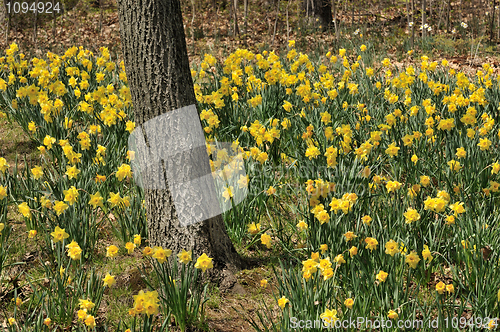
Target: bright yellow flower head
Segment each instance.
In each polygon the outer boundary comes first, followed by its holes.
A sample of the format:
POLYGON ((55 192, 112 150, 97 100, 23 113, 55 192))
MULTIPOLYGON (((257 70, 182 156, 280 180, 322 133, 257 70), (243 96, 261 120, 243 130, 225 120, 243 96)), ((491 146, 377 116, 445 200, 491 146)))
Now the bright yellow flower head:
POLYGON ((38 166, 36 166, 30 170, 32 174, 34 179, 36 180, 40 179, 43 175, 43 171, 42 167, 38 166))
POLYGON ((87 299, 79 299, 79 308, 87 311, 93 309, 95 306, 95 304, 89 300, 87 299))
POLYGON ((303 231, 307 229, 308 228, 308 224, 307 223, 306 224, 304 220, 300 220, 299 223, 298 222, 296 226, 299 230, 303 231))
POLYGON ((366 249, 370 249, 371 252, 373 249, 377 249, 378 242, 375 238, 367 237, 365 240, 366 244, 367 242, 366 249))
POLYGON ((142 241, 141 235, 137 234, 134 235, 134 241, 133 239, 134 244, 137 244, 135 245, 140 246, 142 241))
POLYGON ((344 236, 348 242, 352 240, 357 237, 353 232, 349 231, 345 233, 344 236))
POLYGON ((148 256, 152 257, 154 253, 152 248, 148 246, 144 248, 143 254, 144 256, 148 256))
POLYGON ((7 192, 6 187, 0 185, 0 201, 3 200, 6 196, 7 198, 7 192))
POLYGON ((388 275, 389 274, 381 270, 376 276, 376 279, 381 282, 385 282, 386 279, 388 275))
POLYGON ((73 240, 70 244, 66 245, 66 246, 68 249, 68 255, 71 259, 76 260, 80 260, 81 256, 82 250, 78 244, 73 240))
POLYGON ((397 313, 393 310, 390 310, 388 314, 388 318, 392 320, 393 319, 397 319, 399 317, 397 313))
POLYGON ((425 187, 427 187, 430 183, 430 177, 429 177, 425 175, 421 176, 420 177, 420 183, 425 187))
POLYGON ((125 245, 125 247, 127 250, 128 254, 134 253, 133 252, 136 246, 135 244, 131 242, 127 242, 125 245))
POLYGON ((400 149, 401 148, 397 147, 395 142, 392 142, 385 151, 385 153, 389 155, 391 157, 397 156, 400 149))
POLYGON ((90 315, 88 315, 85 319, 84 321, 87 327, 88 326, 90 328, 94 328, 96 325, 94 316, 90 315))
POLYGON ((108 273, 107 273, 105 277, 102 279, 106 287, 111 287, 116 283, 115 278, 115 276, 113 276, 108 273))
POLYGON ((135 128, 135 122, 129 121, 127 121, 126 126, 126 130, 130 133, 132 133, 135 128))
POLYGON ((465 208, 463 207, 464 203, 462 202, 457 202, 455 203, 450 205, 449 208, 454 212, 455 216, 456 216, 465 212, 465 208))
POLYGON ((118 247, 114 245, 110 245, 107 249, 106 257, 110 257, 113 258, 117 256, 118 256, 118 247))
POLYGON ((411 158, 411 161, 416 165, 419 159, 417 155, 415 154, 413 154, 411 158))
POLYGON ((20 204, 19 203, 18 208, 19 212, 26 218, 30 219, 32 218, 32 214, 30 208, 27 204, 28 203, 24 202, 20 204))
POLYGON ((71 166, 66 166, 67 171, 66 172, 65 174, 68 176, 68 179, 76 179, 78 175, 81 171, 75 166, 69 167, 71 166))
POLYGON ((122 164, 118 169, 118 170, 116 173, 116 177, 117 177, 119 181, 124 181, 122 180, 126 177, 132 177, 131 166, 127 164, 122 164))
POLYGON ((283 298, 278 299, 278 304, 283 310, 288 302, 289 304, 289 300, 285 297, 281 297, 283 298))
POLYGON ((93 206, 94 210, 98 206, 102 208, 104 208, 103 203, 104 199, 103 198, 98 191, 94 194, 89 196, 91 197, 88 203, 88 204, 93 206))
POLYGON ((132 314, 140 314, 145 313, 149 316, 158 312, 159 307, 158 302, 159 302, 158 295, 158 291, 144 292, 141 290, 138 295, 134 295, 134 307, 132 310, 132 314))
POLYGON ((169 249, 163 249, 163 248, 158 246, 153 248, 153 253, 152 257, 156 259, 160 263, 164 263, 168 257, 172 254, 172 251, 169 249))
POLYGON ((400 182, 396 181, 387 181, 386 188, 389 193, 400 189, 402 185, 400 182))
POLYGON ((123 202, 123 200, 120 196, 120 193, 116 193, 110 192, 110 198, 106 201, 109 202, 111 205, 111 207, 115 207, 119 205, 123 202))
POLYGON ((213 268, 213 265, 212 258, 209 258, 204 252, 197 260, 195 264, 195 268, 200 269, 204 272, 208 269, 213 268))
POLYGON ((363 224, 370 225, 370 224, 372 220, 372 218, 368 215, 366 215, 361 218, 363 223, 363 224))
POLYGON ((411 268, 415 269, 419 261, 421 260, 418 255, 415 251, 413 251, 408 255, 406 257, 405 262, 408 263, 411 268))
POLYGON ((43 143, 47 148, 49 151, 52 147, 52 146, 56 141, 56 139, 55 138, 48 135, 47 134, 43 141, 43 143))
POLYGON ((267 247, 269 250, 271 247, 271 237, 266 233, 265 233, 261 235, 261 243, 267 247))
POLYGON ((456 154, 457 158, 465 158, 466 156, 466 152, 464 148, 462 147, 456 149, 456 154))
POLYGON ((335 323, 339 318, 335 315, 337 315, 337 310, 334 309, 330 310, 327 308, 320 316, 320 317, 322 320, 325 327, 333 327, 335 323))
POLYGON ((252 223, 248 225, 248 232, 253 235, 254 235, 260 232, 260 223, 252 223))
POLYGON ((454 288, 453 284, 449 284, 447 285, 446 286, 446 291, 449 293, 454 293, 454 288))
POLYGON ((408 208, 406 212, 403 214, 406 220, 406 224, 407 222, 408 224, 414 222, 418 220, 420 220, 420 215, 417 211, 417 210, 412 208, 408 208))
MULTIPOLYGON (((319 267, 322 272, 323 274, 324 272, 324 271, 330 268, 331 268, 332 264, 329 257, 327 257, 327 258, 319 260, 319 267)), ((310 266, 314 266, 315 269, 318 265, 313 262, 310 264, 315 264, 310 266)), ((339 257, 335 262, 339 262, 337 261, 341 258, 339 257)), ((303 271, 307 270, 304 265, 304 269, 303 271)), ((302 263, 304 264, 304 262, 302 263)))
POLYGON ((458 172, 462 167, 459 161, 451 160, 447 163, 448 165, 452 171, 458 172))
POLYGON ((62 191, 64 192, 65 197, 64 201, 68 202, 68 203, 70 206, 74 204, 77 200, 79 196, 78 190, 73 186, 70 189, 62 191))
POLYGON ((352 246, 349 250, 350 257, 352 257, 356 255, 357 255, 358 251, 358 248, 354 246, 352 246))
POLYGON ((60 216, 68 207, 69 206, 65 203, 61 201, 55 201, 54 204, 54 208, 53 206, 54 211, 56 211, 57 216, 60 216))
POLYGON ((386 247, 385 253, 390 255, 393 256, 395 255, 393 254, 399 253, 399 244, 393 240, 392 239, 385 244, 385 249, 386 247))
POLYGON ((272 186, 270 186, 266 191, 266 193, 268 196, 273 195, 276 193, 276 189, 272 186))
POLYGON ((500 171, 500 163, 496 162, 490 167, 492 167, 491 174, 498 174, 500 171))
POLYGON ((322 209, 316 215, 315 213, 315 217, 319 220, 321 225, 325 223, 329 222, 330 218, 330 216, 326 210, 322 209))
POLYGON ((345 264, 346 262, 343 256, 343 254, 340 254, 336 256, 333 261, 339 265, 341 264, 345 264))
POLYGON ((184 264, 186 264, 191 261, 192 261, 192 251, 187 251, 183 250, 182 252, 177 255, 180 262, 184 264))
POLYGON ((422 255, 424 259, 424 260, 428 260, 429 264, 433 259, 433 257, 430 250, 429 249, 427 245, 424 245, 424 250, 422 251, 422 255))
POLYGON ((479 143, 477 144, 480 148, 481 151, 484 151, 489 149, 492 143, 488 138, 481 138, 479 143))
POLYGON ((303 261, 302 262, 303 265, 302 270, 303 273, 307 273, 311 274, 315 273, 320 265, 317 260, 310 258, 312 259, 310 259, 303 261))
POLYGON ((439 294, 443 294, 446 288, 446 285, 441 281, 437 284, 436 285, 436 290, 439 294))

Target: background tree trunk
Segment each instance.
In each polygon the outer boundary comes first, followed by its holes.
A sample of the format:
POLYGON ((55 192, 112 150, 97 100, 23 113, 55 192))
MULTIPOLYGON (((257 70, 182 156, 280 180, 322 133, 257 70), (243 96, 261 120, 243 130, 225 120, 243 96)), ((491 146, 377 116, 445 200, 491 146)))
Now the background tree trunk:
POLYGON ((234 21, 233 28, 233 35, 235 36, 240 34, 239 29, 238 19, 237 12, 238 11, 237 0, 234 0, 232 4, 233 8, 233 17, 234 21))
POLYGON ((304 0, 303 7, 305 8, 309 8, 308 14, 310 13, 312 17, 318 18, 320 24, 324 30, 329 29, 332 25, 333 20, 332 11, 332 5, 330 0, 304 0), (308 7, 307 5, 309 1, 312 5, 308 7))
POLYGON ((423 40, 425 38, 427 33, 427 29, 425 28, 426 22, 426 0, 422 0, 422 36, 423 40))
POLYGON ((248 17, 248 0, 244 0, 244 34, 247 34, 248 32, 248 21, 247 23, 248 17))
MULTIPOLYGON (((136 125, 140 126, 145 122, 167 112, 182 108, 196 103, 189 63, 180 4, 179 0, 118 0, 120 27, 123 56, 134 107, 136 125)), ((184 227, 180 225, 171 194, 166 183, 166 189, 145 189, 145 199, 148 223, 149 240, 151 246, 162 246, 177 252, 184 250, 193 250, 193 258, 205 253, 213 259, 215 276, 223 278, 234 284, 235 279, 231 272, 241 266, 241 260, 227 234, 223 220, 220 215, 200 223, 184 227)), ((210 174, 208 155, 202 166, 210 174)), ((194 197, 198 197, 197 193, 189 192, 194 197)), ((163 163, 162 170, 165 175, 165 167, 163 163)))

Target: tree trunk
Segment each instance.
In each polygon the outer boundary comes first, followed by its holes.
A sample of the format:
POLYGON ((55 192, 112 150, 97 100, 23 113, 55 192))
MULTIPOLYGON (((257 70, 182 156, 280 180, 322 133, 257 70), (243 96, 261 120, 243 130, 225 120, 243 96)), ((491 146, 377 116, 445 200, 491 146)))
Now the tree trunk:
POLYGON ((436 27, 436 31, 440 29, 440 26, 442 18, 444 7, 446 3, 444 1, 441 6, 441 8, 439 12, 439 19, 438 23, 436 27))
POLYGON ((332 0, 333 14, 333 22, 335 31, 335 35, 337 40, 339 39, 339 29, 337 19, 337 9, 336 0, 332 0))
POLYGON ((233 4, 233 14, 234 18, 233 31, 233 35, 235 36, 240 34, 239 29, 238 19, 237 12, 237 0, 234 0, 232 6, 233 4))
POLYGON ((320 24, 324 30, 329 29, 332 25, 333 18, 332 13, 332 8, 330 0, 309 0, 304 0, 303 4, 304 8, 309 9, 308 5, 309 1, 311 1, 312 10, 306 13, 308 16, 311 11, 312 16, 318 18, 320 24))
MULTIPOLYGON (((55 45, 56 35, 56 15, 54 9, 52 12, 53 23, 52 27, 52 31, 53 41, 55 45)), ((55 4, 55 0, 52 0, 52 8, 53 8, 55 4)))
POLYGON ((248 15, 248 0, 244 0, 244 34, 248 34, 248 21, 247 23, 248 15))
POLYGON ((280 12, 280 0, 278 0, 276 10, 277 10, 276 15, 274 26, 273 34, 272 37, 271 46, 273 49, 274 45, 274 42, 277 29, 277 24, 280 12))
POLYGON ((33 36, 33 41, 35 49, 35 52, 37 49, 37 15, 38 11, 37 9, 38 4, 38 0, 35 0, 35 6, 34 19, 33 36))
MULTIPOLYGON (((118 0, 119 16, 123 56, 134 107, 134 111, 137 128, 149 120, 154 119, 169 112, 191 105, 197 105, 190 70, 180 3, 179 0, 118 0)), ((192 250, 194 258, 204 253, 213 258, 214 267, 212 277, 222 278, 224 282, 231 282, 230 288, 236 281, 232 272, 241 267, 242 262, 227 234, 222 216, 218 215, 201 222, 183 227, 179 221, 179 214, 196 211, 197 206, 187 206, 177 212, 172 193, 169 188, 173 181, 163 180, 164 189, 144 189, 147 214, 149 241, 151 246, 162 246, 177 252, 184 250, 192 250)), ((189 155, 182 155, 178 158, 161 161, 160 170, 156 173, 157 179, 162 178, 167 169, 165 165, 169 163, 176 165, 184 172, 193 170, 185 170, 184 162, 192 162, 189 155)), ((199 134, 203 135, 198 114, 189 125, 192 129, 189 133, 195 136, 199 134), (201 133, 195 132, 199 126, 201 133)), ((205 174, 211 174, 208 157, 205 151, 204 158, 196 171, 205 174)), ((178 130, 179 123, 170 123, 168 127, 162 127, 163 132, 178 130)), ((198 192, 183 192, 189 199, 198 198, 198 192)), ((148 146, 162 137, 146 137, 148 146)), ((189 144, 181 140, 180 144, 189 144)))
POLYGON ((450 23, 451 7, 451 0, 448 0, 447 12, 447 16, 446 27, 447 32, 450 32, 450 23))
POLYGON ((351 8, 351 28, 355 27, 354 26, 354 22, 355 16, 354 18, 355 13, 354 2, 352 2, 351 5, 352 5, 351 8))
POLYGON ((492 13, 490 25, 490 43, 494 42, 493 41, 494 35, 494 28, 496 5, 496 0, 493 0, 492 3, 492 7, 491 11, 492 13))
POLYGON ((426 23, 426 0, 422 0, 422 38, 424 39, 426 35, 427 32, 425 27, 426 23))
POLYGON ((411 33, 412 33, 411 38, 411 42, 412 50, 414 50, 415 31, 415 21, 414 4, 414 0, 411 0, 411 20, 413 23, 411 33))
POLYGON ((99 0, 99 13, 100 11, 99 20, 99 30, 101 37, 102 35, 103 18, 103 7, 102 0, 99 0))

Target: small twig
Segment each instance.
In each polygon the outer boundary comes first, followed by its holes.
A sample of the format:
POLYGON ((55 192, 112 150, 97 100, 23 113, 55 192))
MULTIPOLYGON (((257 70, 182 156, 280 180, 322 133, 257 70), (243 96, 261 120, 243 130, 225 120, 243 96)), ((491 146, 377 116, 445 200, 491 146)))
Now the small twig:
POLYGON ((280 0, 278 0, 277 5, 277 10, 275 22, 274 26, 274 30, 272 38, 271 47, 274 47, 274 41, 276 33, 277 27, 277 23, 279 15, 279 10, 280 0))

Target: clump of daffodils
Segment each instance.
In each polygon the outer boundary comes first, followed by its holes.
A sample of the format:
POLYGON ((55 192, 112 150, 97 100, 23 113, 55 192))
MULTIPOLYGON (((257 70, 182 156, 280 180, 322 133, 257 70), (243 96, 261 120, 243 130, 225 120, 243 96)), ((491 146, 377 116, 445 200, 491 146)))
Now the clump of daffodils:
POLYGON ((137 314, 145 314, 149 316, 158 313, 159 307, 158 291, 147 291, 145 292, 141 290, 138 294, 134 296, 134 303, 133 308, 129 310, 129 315, 134 316, 137 314))

